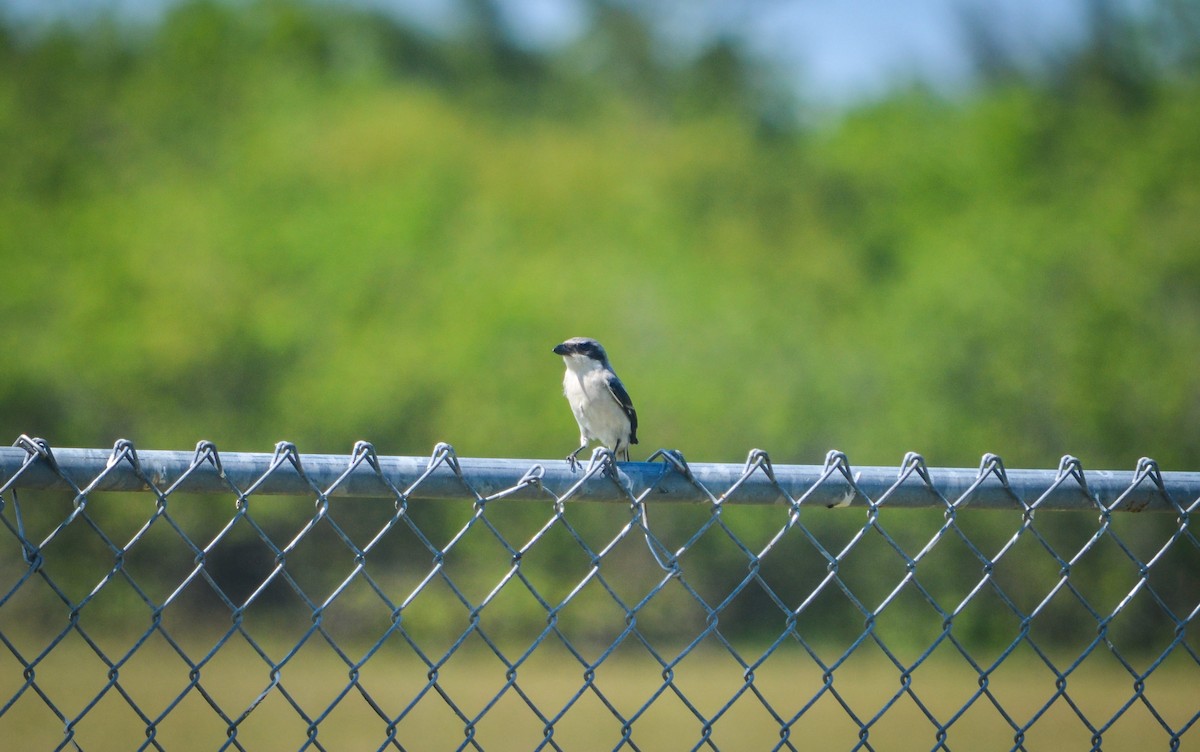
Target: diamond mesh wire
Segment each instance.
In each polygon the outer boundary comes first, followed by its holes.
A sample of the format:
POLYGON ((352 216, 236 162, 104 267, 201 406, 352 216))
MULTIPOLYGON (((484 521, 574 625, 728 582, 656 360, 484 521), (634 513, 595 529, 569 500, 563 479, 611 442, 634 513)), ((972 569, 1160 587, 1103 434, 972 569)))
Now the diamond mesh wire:
POLYGON ((741 466, 692 466, 676 451, 659 451, 646 463, 617 463, 602 449, 576 474, 562 462, 468 460, 442 443, 428 459, 381 457, 364 442, 347 457, 303 455, 286 442, 269 455, 223 455, 205 441, 191 454, 142 452, 123 440, 110 451, 53 449, 43 440, 22 437, 0 462, 0 737, 29 739, 29 748, 86 749, 750 749, 1041 748, 1055 742, 1090 750, 1136 744, 1178 750, 1200 719, 1200 649, 1192 625, 1200 605, 1200 543, 1189 523, 1200 495, 1197 475, 1163 473, 1148 459, 1129 474, 1090 472, 1067 456, 1056 471, 1009 471, 997 455, 985 455, 978 471, 932 469, 912 453, 895 470, 857 469, 835 451, 821 467, 776 466, 758 449, 741 466))

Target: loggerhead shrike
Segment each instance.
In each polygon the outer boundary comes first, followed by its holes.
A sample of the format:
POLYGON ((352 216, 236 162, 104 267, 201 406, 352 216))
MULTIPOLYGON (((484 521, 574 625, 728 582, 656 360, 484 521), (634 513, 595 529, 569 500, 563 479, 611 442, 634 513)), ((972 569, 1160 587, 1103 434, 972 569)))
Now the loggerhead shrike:
POLYGON ((591 440, 597 440, 613 451, 617 460, 629 461, 629 446, 637 443, 637 416, 629 395, 610 365, 606 352, 599 342, 590 338, 574 337, 554 347, 553 352, 563 357, 566 367, 563 382, 564 392, 580 429, 580 446, 566 458, 573 468, 578 465, 577 455, 586 448, 591 440))

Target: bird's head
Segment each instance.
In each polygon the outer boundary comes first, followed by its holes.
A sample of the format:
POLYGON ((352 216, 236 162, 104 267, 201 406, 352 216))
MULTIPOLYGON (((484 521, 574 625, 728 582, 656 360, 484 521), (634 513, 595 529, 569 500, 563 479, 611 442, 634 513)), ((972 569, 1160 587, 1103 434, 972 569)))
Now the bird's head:
POLYGON ((583 337, 573 337, 554 347, 553 352, 563 357, 568 366, 605 367, 608 363, 607 355, 602 345, 594 339, 583 337))

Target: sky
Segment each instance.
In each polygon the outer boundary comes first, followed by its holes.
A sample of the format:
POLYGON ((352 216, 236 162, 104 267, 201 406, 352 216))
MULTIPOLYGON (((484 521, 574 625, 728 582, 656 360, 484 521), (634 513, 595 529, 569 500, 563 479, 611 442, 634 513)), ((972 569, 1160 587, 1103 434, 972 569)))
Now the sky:
MULTIPOLYGON (((684 48, 723 33, 747 41, 751 49, 778 65, 807 99, 838 106, 883 94, 893 85, 919 79, 950 91, 968 84, 973 63, 963 18, 973 13, 1013 48, 1033 52, 1077 39, 1085 28, 1088 0, 909 0, 658 0, 652 5, 666 36, 684 48)), ((534 47, 566 44, 587 27, 587 3, 583 0, 496 0, 508 25, 520 42, 534 47)), ((84 18, 100 10, 115 10, 119 16, 151 20, 176 0, 0 0, 0 7, 15 18, 84 18)), ((357 4, 383 8, 432 30, 452 29, 459 0, 349 0, 357 4)), ((1118 5, 1136 4, 1139 0, 1117 0, 1118 5)))
MULTIPOLYGON (((641 7, 652 9, 670 42, 689 48, 723 33, 746 41, 752 50, 781 67, 807 99, 840 106, 884 94, 892 87, 919 79, 950 91, 969 84, 973 61, 964 19, 973 13, 1013 49, 1031 54, 1079 39, 1086 28, 1088 0, 763 0, 656 0, 641 7)), ((582 0, 497 0, 515 36, 531 46, 563 44, 587 27, 587 3, 582 0)), ((434 26, 452 22, 455 0, 358 0, 434 26)), ((1140 0, 1108 0, 1124 7, 1140 0)))

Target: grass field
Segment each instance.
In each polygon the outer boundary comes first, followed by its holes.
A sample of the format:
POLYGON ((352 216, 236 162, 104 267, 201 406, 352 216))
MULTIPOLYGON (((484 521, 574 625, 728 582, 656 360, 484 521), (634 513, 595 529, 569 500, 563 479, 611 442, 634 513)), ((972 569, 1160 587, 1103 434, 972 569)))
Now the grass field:
MULTIPOLYGON (((612 710, 631 720, 629 739, 641 750, 687 750, 705 739, 704 718, 714 719, 707 737, 721 750, 768 750, 780 743, 780 725, 771 712, 790 722, 811 700, 812 704, 791 726, 789 741, 798 748, 849 749, 859 742, 860 721, 866 725, 901 688, 900 673, 876 648, 865 645, 833 673, 832 691, 822 692, 822 671, 807 653, 793 645, 776 653, 755 670, 753 686, 720 712, 745 685, 742 667, 727 653, 707 646, 679 661, 667 685, 661 665, 639 644, 625 644, 599 666, 586 690, 583 666, 561 644, 546 642, 516 669, 506 690, 508 668, 486 647, 470 642, 440 669, 435 687, 428 681, 428 668, 402 643, 387 643, 362 668, 354 686, 346 663, 316 634, 282 666, 279 681, 237 728, 236 740, 247 750, 293 750, 306 744, 309 724, 293 704, 311 719, 333 708, 317 725, 316 741, 329 750, 370 750, 384 746, 389 730, 371 704, 393 719, 412 706, 395 728, 395 740, 406 750, 456 749, 466 741, 466 724, 458 714, 478 719, 472 738, 486 750, 531 750, 543 742, 546 723, 529 704, 553 721, 553 742, 568 750, 612 750, 622 741, 623 723, 612 710)), ((82 638, 72 634, 35 667, 35 685, 70 719, 101 695, 74 727, 74 739, 83 750, 132 750, 147 741, 146 726, 130 703, 153 719, 183 696, 156 726, 155 740, 167 750, 215 750, 227 741, 227 724, 200 691, 235 720, 271 685, 269 666, 244 639, 237 636, 200 669, 198 686, 187 691, 189 666, 156 634, 117 672, 117 683, 108 688, 108 668, 82 638)), ((939 652, 912 672, 910 690, 869 727, 868 742, 878 750, 934 749, 936 728, 917 703, 944 724, 979 690, 979 677, 960 656, 939 652)), ((1028 730, 1023 742, 1028 749, 1091 749, 1093 733, 1078 715, 1103 728, 1135 694, 1130 674, 1106 653, 1096 653, 1069 675, 1065 695, 1059 696, 1028 730)), ((989 690, 1017 726, 1027 724, 1056 693, 1054 674, 1029 651, 1018 651, 989 677, 989 690)), ((1200 707, 1196 663, 1186 656, 1167 661, 1146 680, 1144 695, 1171 728, 1185 727, 1200 707)), ((64 725, 31 686, 0 717, 0 739, 21 739, 21 750, 52 750, 64 741, 64 725)), ((965 750, 1000 750, 1014 747, 1014 732, 990 698, 981 695, 948 727, 947 748, 965 750)), ((1137 699, 1102 734, 1104 749, 1167 749, 1170 737, 1142 700, 1137 699)), ((0 651, 0 702, 8 702, 24 685, 21 666, 8 649, 0 651)), ((190 635, 180 641, 195 661, 216 641, 212 636, 190 635)), ((7 636, 26 657, 49 638, 7 636)), ((117 637, 99 643, 107 655, 122 655, 130 647, 117 637)), ((1194 728, 1183 739, 1182 749, 1197 748, 1200 735, 1194 728)), ((283 661, 288 647, 263 646, 272 660, 283 661)), ((753 662, 762 652, 748 648, 742 657, 753 662)), ((360 661, 366 650, 347 651, 351 661, 360 661)))

